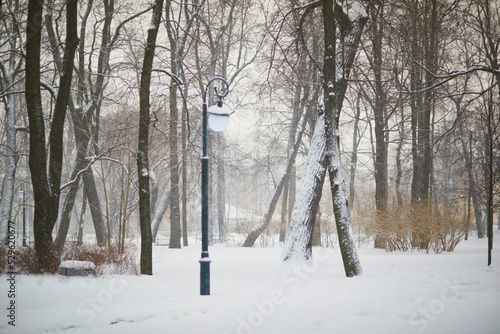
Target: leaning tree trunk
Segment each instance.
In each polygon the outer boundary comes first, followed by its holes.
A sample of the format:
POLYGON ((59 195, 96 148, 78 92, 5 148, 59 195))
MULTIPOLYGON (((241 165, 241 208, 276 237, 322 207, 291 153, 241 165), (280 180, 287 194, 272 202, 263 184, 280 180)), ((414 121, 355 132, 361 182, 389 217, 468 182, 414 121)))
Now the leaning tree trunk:
POLYGON ((272 218, 274 211, 284 187, 287 180, 293 168, 297 154, 299 149, 309 116, 309 114, 303 116, 304 117, 298 136, 294 145, 292 153, 288 161, 287 168, 276 189, 267 211, 266 212, 263 219, 263 222, 252 230, 247 237, 244 243, 243 242, 243 247, 252 247, 257 239, 268 227, 272 218))
POLYGON ((326 144, 325 137, 325 130, 324 115, 322 112, 317 119, 312 140, 310 146, 305 171, 301 179, 291 216, 289 231, 286 237, 284 246, 281 257, 285 261, 293 258, 304 259, 309 259, 311 256, 311 248, 309 244, 313 230, 317 210, 320 199, 323 186, 326 168, 325 163, 326 144))
MULTIPOLYGON (((328 170, 332 192, 333 205, 339 240, 346 276, 350 277, 358 275, 362 272, 353 239, 347 202, 347 194, 340 164, 339 131, 338 127, 339 117, 347 85, 347 81, 357 50, 362 31, 367 20, 366 5, 360 1, 354 1, 349 14, 345 13, 342 6, 331 0, 322 1, 325 38, 325 48, 323 73, 324 107, 324 121, 319 117, 308 157, 308 163, 297 199, 282 257, 285 261, 294 257, 309 258, 311 254, 308 247, 313 229, 313 221, 316 215, 314 208, 315 200, 319 201, 326 166, 328 170), (336 23, 341 27, 341 37, 338 54, 336 50, 336 23)), ((311 5, 316 7, 318 2, 311 5)))
POLYGON ((103 215, 95 180, 93 172, 90 166, 83 174, 82 176, 84 187, 88 201, 90 211, 94 224, 96 234, 97 244, 104 247, 107 243, 107 234, 108 234, 106 226, 104 222, 103 215))
POLYGON ((341 168, 340 158, 339 129, 339 120, 350 71, 356 54, 363 29, 367 21, 368 17, 365 3, 360 1, 354 1, 349 13, 344 12, 344 8, 337 3, 327 0, 323 2, 323 16, 325 35, 325 47, 323 76, 324 80, 325 132, 326 138, 326 157, 332 195, 333 206, 336 222, 340 248, 344 265, 346 276, 351 277, 361 274, 362 270, 353 238, 348 207, 348 200, 341 168), (341 35, 337 53, 336 46, 336 27, 334 19, 339 26, 341 35))
POLYGON ((159 229, 161 223, 163 219, 163 217, 168 208, 170 204, 170 193, 171 189, 170 184, 170 182, 167 186, 158 203, 151 223, 152 233, 152 240, 155 240, 157 236, 159 229))
MULTIPOLYGON (((71 211, 72 212, 80 182, 80 178, 83 172, 91 173, 84 180, 87 184, 91 183, 88 188, 92 195, 89 199, 96 236, 98 245, 106 245, 107 239, 107 230, 104 224, 99 200, 94 179, 91 168, 86 159, 88 146, 91 136, 91 119, 98 107, 95 102, 103 88, 103 84, 102 75, 99 75, 95 88, 92 91, 93 98, 86 113, 85 114, 81 106, 83 102, 83 95, 86 87, 82 84, 85 71, 84 64, 86 23, 92 7, 92 3, 89 3, 82 19, 80 33, 82 37, 79 42, 79 46, 78 87, 78 93, 76 105, 71 95, 69 98, 68 108, 69 108, 75 134, 75 141, 77 145, 77 152, 68 193, 65 198, 57 235, 55 243, 56 249, 62 249, 67 236, 70 222, 71 211)), ((59 72, 63 71, 60 56, 58 51, 59 47, 59 43, 52 23, 54 19, 52 15, 52 10, 49 9, 46 16, 45 22, 54 61, 59 72)), ((102 45, 107 45, 109 38, 109 29, 112 15, 108 15, 110 11, 108 7, 106 10, 108 14, 105 20, 102 45)), ((99 61, 98 72, 101 73, 106 70, 102 62, 106 58, 108 53, 101 50, 99 57, 99 61)))

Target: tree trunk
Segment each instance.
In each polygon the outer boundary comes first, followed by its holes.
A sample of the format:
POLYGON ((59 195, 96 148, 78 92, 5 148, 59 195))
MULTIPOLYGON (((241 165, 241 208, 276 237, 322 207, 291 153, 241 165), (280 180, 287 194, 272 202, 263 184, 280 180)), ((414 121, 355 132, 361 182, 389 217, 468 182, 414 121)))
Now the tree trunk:
MULTIPOLYGON (((106 72, 109 61, 109 53, 111 48, 108 44, 111 38, 110 28, 114 10, 114 1, 105 2, 105 20, 98 63, 98 73, 95 88, 90 90, 92 97, 88 103, 88 109, 85 113, 81 107, 84 102, 84 92, 88 91, 85 86, 85 74, 86 70, 84 66, 86 23, 92 7, 92 2, 88 3, 86 10, 82 18, 80 33, 82 37, 79 44, 78 89, 76 106, 73 99, 70 95, 68 106, 70 110, 75 134, 75 141, 77 145, 77 154, 71 179, 72 183, 65 200, 56 241, 56 248, 60 249, 64 246, 77 191, 79 186, 80 178, 83 174, 84 183, 88 184, 84 191, 90 191, 89 203, 98 245, 103 246, 107 244, 107 229, 104 223, 101 206, 91 166, 86 159, 89 143, 92 137, 93 142, 97 142, 98 127, 94 127, 93 132, 91 118, 99 119, 100 100, 104 87, 103 77, 106 72)), ((59 72, 62 72, 62 65, 58 51, 59 43, 52 24, 53 18, 50 8, 46 16, 46 26, 54 60, 59 72)))
MULTIPOLYGON (((171 184, 170 201, 170 237, 169 248, 181 248, 181 241, 182 235, 180 217, 179 175, 179 170, 177 142, 177 127, 178 119, 177 96, 177 84, 172 77, 170 84, 170 122, 169 120, 170 128, 170 155, 169 164, 171 184)), ((175 68, 176 60, 172 59, 171 65, 175 68)), ((175 58, 174 53, 170 57, 175 58)), ((174 75, 177 70, 173 70, 174 75)))
MULTIPOLYGON (((303 87, 304 74, 306 65, 306 57, 305 52, 302 47, 299 56, 299 63, 297 73, 298 71, 297 77, 295 77, 296 85, 295 83, 292 110, 292 117, 287 146, 287 160, 292 153, 292 151, 301 114, 301 98, 303 87)), ((288 203, 289 197, 288 195, 291 189, 290 184, 293 180, 289 178, 284 182, 286 182, 282 198, 282 205, 279 240, 281 242, 285 242, 286 230, 288 225, 289 209, 290 209, 288 203)))
MULTIPOLYGON (((376 149, 374 162, 375 186, 376 184, 375 199, 377 214, 377 219, 380 223, 387 208, 388 191, 387 168, 386 120, 386 93, 383 86, 382 76, 383 64, 382 46, 384 33, 383 8, 383 3, 379 7, 372 6, 371 11, 372 23, 371 21, 373 58, 371 64, 374 73, 375 85, 374 83, 375 95, 374 112, 376 149)), ((386 239, 378 234, 375 237, 374 248, 385 248, 386 239)))
MULTIPOLYGON (((17 167, 17 163, 19 159, 16 140, 17 128, 15 121, 16 106, 15 89, 14 83, 15 83, 20 70, 20 66, 24 59, 18 55, 18 39, 20 39, 19 28, 17 21, 12 13, 12 19, 6 17, 4 22, 8 37, 8 42, 4 42, 8 47, 8 59, 5 63, 0 63, 0 74, 3 79, 0 85, 5 95, 2 99, 5 106, 5 137, 6 135, 4 174, 1 191, 0 200, 0 247, 7 241, 8 227, 8 223, 11 218, 13 201, 15 197, 15 180, 17 167)), ((19 10, 19 0, 11 2, 9 6, 16 12, 19 10)))
POLYGON ((171 190, 170 183, 169 183, 163 194, 160 199, 154 216, 151 224, 152 232, 152 240, 156 239, 159 228, 160 225, 163 219, 163 217, 170 204, 170 196, 171 190))
MULTIPOLYGON (((13 93, 14 87, 15 63, 15 54, 12 50, 9 62, 9 68, 5 69, 3 65, 0 65, 1 70, 4 75, 5 87, 7 87, 7 97, 4 98, 6 115, 5 118, 6 134, 5 157, 5 166, 0 203, 0 246, 5 243, 7 236, 7 225, 11 218, 11 214, 14 195, 14 186, 18 158, 16 139, 15 112, 15 96, 13 93)), ((11 38, 10 47, 15 51, 16 38, 11 38)))
POLYGON ((321 246, 322 244, 321 235, 322 237, 321 230, 321 212, 318 205, 317 213, 315 218, 312 235, 311 236, 311 247, 316 246, 321 246))
POLYGON ((293 148, 293 151, 288 161, 286 170, 277 187, 270 203, 268 209, 264 215, 263 222, 252 230, 247 237, 244 243, 243 242, 243 247, 252 247, 257 239, 268 227, 272 218, 274 211, 280 196, 285 185, 285 182, 289 175, 294 165, 295 161, 298 151, 306 126, 309 116, 307 113, 304 117, 300 131, 293 148))
POLYGON ((152 260, 152 243, 150 199, 149 174, 149 144, 150 100, 149 102, 151 74, 156 46, 156 40, 161 19, 163 7, 163 0, 156 0, 154 6, 151 22, 148 30, 147 39, 143 62, 140 88, 139 91, 140 105, 139 128, 137 160, 139 184, 139 214, 141 237, 141 244, 140 267, 141 274, 149 275, 153 275, 152 260))
POLYGON ((106 226, 104 222, 101 204, 98 193, 92 168, 88 168, 83 174, 82 177, 91 215, 93 221, 96 234, 96 240, 98 245, 102 246, 106 246, 108 233, 106 226))
POLYGON ((181 242, 182 234, 181 227, 180 204, 179 181, 178 141, 178 115, 177 96, 178 82, 173 78, 180 73, 180 64, 177 59, 178 55, 178 47, 177 42, 174 36, 174 29, 171 23, 170 14, 170 2, 168 2, 165 10, 167 19, 167 31, 171 49, 170 58, 171 71, 172 73, 169 90, 169 108, 170 112, 169 125, 170 134, 169 135, 169 147, 170 153, 169 164, 171 188, 170 193, 170 235, 169 248, 181 248, 181 242))
POLYGON ((82 205, 80 214, 78 222, 77 244, 77 245, 81 245, 83 244, 84 224, 85 219, 86 207, 87 202, 85 192, 84 192, 82 200, 82 205))
POLYGON ((66 43, 60 76, 59 89, 55 104, 48 141, 49 153, 46 152, 46 141, 40 87, 40 48, 43 8, 43 0, 30 0, 28 7, 28 17, 26 45, 26 99, 30 129, 30 153, 29 164, 31 173, 35 204, 34 225, 35 249, 41 271, 50 271, 55 270, 57 263, 53 249, 52 230, 58 217, 60 190, 60 185, 63 157, 62 153, 64 124, 70 91, 75 50, 78 44, 77 29, 77 0, 68 0, 66 6, 67 17, 66 22, 66 43))
POLYGON ((310 259, 312 254, 310 244, 315 219, 322 191, 326 169, 326 162, 325 158, 326 150, 325 131, 324 114, 322 111, 318 117, 309 149, 305 170, 300 182, 299 187, 291 217, 289 231, 286 237, 281 257, 285 261, 296 258, 299 259, 310 259))
POLYGON ((486 206, 487 214, 487 227, 488 249, 488 258, 487 263, 489 267, 492 263, 493 237, 493 221, 495 188, 494 171, 494 166, 493 162, 494 158, 494 150, 498 148, 498 141, 494 139, 498 138, 498 134, 496 130, 499 128, 500 123, 495 124, 493 100, 493 95, 491 91, 490 94, 487 109, 486 122, 487 128, 485 144, 485 149, 486 163, 485 170, 486 178, 485 176, 487 195, 486 206))
POLYGON ((340 157, 339 128, 339 119, 346 90, 348 77, 356 54, 363 29, 368 19, 365 4, 359 1, 355 1, 352 6, 358 10, 349 16, 339 4, 330 0, 325 0, 323 4, 323 16, 325 36, 325 46, 323 80, 325 115, 326 157, 332 195, 333 208, 336 221, 338 237, 345 271, 347 277, 359 275, 362 271, 353 238, 348 207, 348 200, 341 168, 340 157), (340 28, 339 52, 336 51, 336 31, 335 20, 340 28))
MULTIPOLYGON (((69 229, 70 222, 73 209, 75 203, 76 195, 78 190, 79 182, 75 181, 70 187, 68 192, 65 198, 63 207, 61 215, 59 221, 59 226, 56 237, 55 241, 54 246, 57 251, 61 251, 63 249, 69 229)), ((71 180, 76 179, 78 170, 75 168, 71 176, 71 180)))
MULTIPOLYGON (((485 238, 485 228, 481 211, 481 200, 479 196, 479 192, 477 186, 473 173, 472 156, 472 151, 469 151, 465 137, 465 131, 462 122, 459 127, 459 130, 461 134, 461 140, 463 155, 466 164, 465 165, 467 176, 469 188, 469 193, 472 199, 474 210, 477 231, 478 233, 478 238, 485 238)), ((469 144, 469 148, 472 149, 472 133, 471 133, 468 140, 469 144)))
MULTIPOLYGON (((188 194, 187 183, 187 165, 184 161, 181 166, 182 178, 181 198, 182 210, 181 214, 182 224, 182 230, 183 246, 187 247, 189 243, 188 241, 187 214, 187 205, 188 201, 187 198, 188 194)), ((186 103, 183 104, 182 121, 182 154, 185 156, 187 153, 187 141, 188 137, 187 128, 187 118, 188 114, 186 103)), ((185 89, 185 95, 187 95, 187 89, 185 89)))
POLYGON ((223 133, 219 132, 217 135, 218 142, 217 147, 218 147, 217 162, 217 198, 218 196, 217 204, 219 235, 219 243, 226 243, 226 231, 227 233, 225 218, 225 180, 224 157, 224 140, 223 133))
POLYGON ((355 179, 357 166, 358 154, 358 149, 361 137, 359 134, 359 125, 361 110, 360 106, 361 94, 358 94, 356 101, 355 117, 354 121, 353 130, 353 142, 351 159, 350 170, 349 193, 349 210, 351 217, 353 211, 355 196, 355 179))

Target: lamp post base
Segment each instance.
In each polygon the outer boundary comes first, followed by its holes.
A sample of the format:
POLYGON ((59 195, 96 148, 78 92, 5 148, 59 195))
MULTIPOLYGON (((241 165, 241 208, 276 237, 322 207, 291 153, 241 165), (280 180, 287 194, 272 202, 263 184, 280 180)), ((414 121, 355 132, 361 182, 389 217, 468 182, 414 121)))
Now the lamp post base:
MULTIPOLYGON (((210 264, 211 260, 206 253, 207 257, 202 257, 199 262, 200 264, 200 295, 210 295, 210 264)), ((206 254, 201 254, 204 255, 206 254)))

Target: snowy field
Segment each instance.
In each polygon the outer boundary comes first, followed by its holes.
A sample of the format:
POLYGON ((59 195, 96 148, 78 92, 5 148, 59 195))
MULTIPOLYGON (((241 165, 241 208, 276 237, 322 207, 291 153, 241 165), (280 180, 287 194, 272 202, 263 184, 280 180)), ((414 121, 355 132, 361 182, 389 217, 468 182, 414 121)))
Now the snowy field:
POLYGON ((211 296, 199 296, 199 269, 200 245, 193 245, 178 251, 159 246, 154 249, 154 276, 110 276, 95 278, 48 276, 16 276, 16 327, 8 326, 6 276, 2 276, 1 290, 3 313, 0 324, 0 333, 40 333, 195 334, 219 334, 372 333, 500 333, 500 238, 496 236, 492 267, 486 267, 487 240, 472 239, 461 242, 453 253, 433 254, 417 253, 387 253, 364 245, 359 251, 364 273, 358 278, 345 278, 338 249, 315 248, 315 261, 307 263, 284 264, 279 261, 280 248, 257 248, 247 249, 218 245, 210 248, 211 266, 211 296))

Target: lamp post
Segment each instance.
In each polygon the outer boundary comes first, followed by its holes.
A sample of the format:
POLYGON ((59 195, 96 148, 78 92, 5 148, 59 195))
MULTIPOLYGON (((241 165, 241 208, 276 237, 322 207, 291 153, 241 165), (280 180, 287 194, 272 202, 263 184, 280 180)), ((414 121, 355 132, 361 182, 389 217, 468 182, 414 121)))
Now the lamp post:
POLYGON ((23 216, 23 247, 26 247, 26 211, 25 213, 26 208, 25 201, 26 201, 25 196, 26 198, 25 193, 23 189, 21 189, 18 194, 19 198, 23 200, 23 212, 22 210, 23 216))
POLYGON ((209 204, 208 183, 209 161, 207 153, 207 122, 213 131, 222 131, 227 127, 229 114, 222 106, 223 99, 228 93, 229 85, 226 80, 220 77, 215 77, 209 81, 205 89, 203 97, 203 148, 201 160, 202 168, 202 209, 201 213, 202 237, 202 249, 200 263, 200 295, 210 295, 210 265, 211 261, 209 257, 208 246, 209 204), (217 104, 208 108, 206 99, 208 90, 212 83, 217 81, 222 83, 224 87, 221 93, 215 88, 214 90, 218 100, 217 104))

